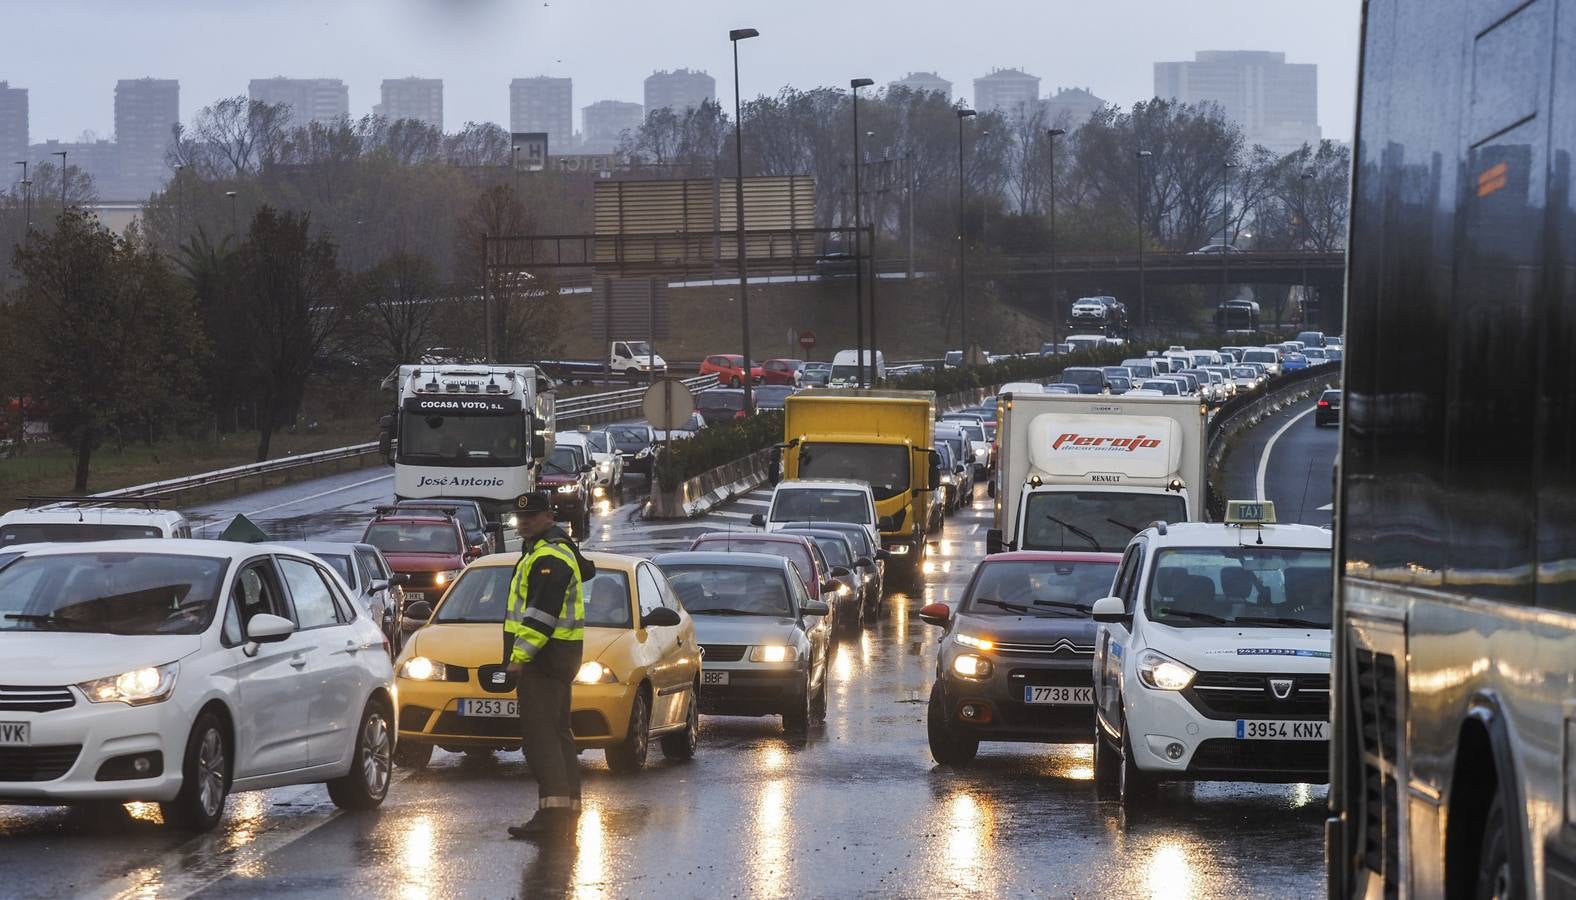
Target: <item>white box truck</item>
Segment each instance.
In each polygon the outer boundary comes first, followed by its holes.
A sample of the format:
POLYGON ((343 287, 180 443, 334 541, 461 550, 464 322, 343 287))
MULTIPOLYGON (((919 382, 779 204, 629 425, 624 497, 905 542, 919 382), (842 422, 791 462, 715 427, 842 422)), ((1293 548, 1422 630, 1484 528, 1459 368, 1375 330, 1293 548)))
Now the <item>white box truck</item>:
POLYGON ((1205 429, 1208 411, 1193 398, 1100 396, 1005 392, 999 396, 998 461, 995 501, 995 527, 987 533, 987 553, 1005 550, 1072 550, 1121 552, 1132 536, 1154 521, 1204 521, 1206 479, 1205 429))

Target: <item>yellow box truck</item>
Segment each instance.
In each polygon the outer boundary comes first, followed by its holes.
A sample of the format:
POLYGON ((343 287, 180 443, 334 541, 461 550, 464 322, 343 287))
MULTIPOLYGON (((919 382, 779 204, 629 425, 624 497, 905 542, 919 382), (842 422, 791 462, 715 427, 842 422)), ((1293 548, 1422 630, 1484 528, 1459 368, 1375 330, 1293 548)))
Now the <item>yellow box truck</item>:
POLYGON ((813 389, 787 397, 785 405, 785 440, 782 452, 782 476, 789 479, 830 478, 865 480, 871 486, 880 520, 883 547, 888 553, 888 568, 911 585, 918 585, 928 532, 932 492, 940 488, 939 456, 933 448, 935 393, 927 391, 813 389))

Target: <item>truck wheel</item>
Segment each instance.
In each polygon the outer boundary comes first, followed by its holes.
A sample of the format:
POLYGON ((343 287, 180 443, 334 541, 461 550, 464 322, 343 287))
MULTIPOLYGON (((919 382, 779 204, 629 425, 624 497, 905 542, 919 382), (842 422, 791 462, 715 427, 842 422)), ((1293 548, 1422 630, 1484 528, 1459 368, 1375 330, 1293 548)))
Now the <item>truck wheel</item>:
POLYGON ((1496 788, 1493 802, 1489 809, 1484 826, 1483 837, 1478 857, 1479 863, 1474 896, 1478 900, 1510 900, 1527 896, 1517 870, 1510 860, 1506 815, 1502 792, 1496 788))

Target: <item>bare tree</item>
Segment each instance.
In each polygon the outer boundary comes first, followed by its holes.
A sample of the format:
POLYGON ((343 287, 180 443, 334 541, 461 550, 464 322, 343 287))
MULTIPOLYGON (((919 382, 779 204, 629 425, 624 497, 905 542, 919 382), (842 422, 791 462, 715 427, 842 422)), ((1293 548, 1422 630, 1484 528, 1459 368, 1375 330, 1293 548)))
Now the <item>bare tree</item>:
POLYGON ((204 178, 237 178, 259 174, 264 164, 275 160, 286 136, 290 112, 287 105, 273 105, 241 96, 222 99, 198 111, 189 130, 176 124, 167 158, 171 165, 182 165, 204 178))
POLYGON ((451 164, 462 166, 509 166, 512 161, 512 144, 510 134, 494 123, 483 123, 467 122, 459 133, 444 138, 444 155, 451 164))
POLYGON ((361 297, 359 308, 379 344, 377 350, 383 362, 391 366, 416 360, 430 346, 434 321, 445 305, 435 268, 428 258, 400 250, 388 256, 357 278, 357 290, 361 297))

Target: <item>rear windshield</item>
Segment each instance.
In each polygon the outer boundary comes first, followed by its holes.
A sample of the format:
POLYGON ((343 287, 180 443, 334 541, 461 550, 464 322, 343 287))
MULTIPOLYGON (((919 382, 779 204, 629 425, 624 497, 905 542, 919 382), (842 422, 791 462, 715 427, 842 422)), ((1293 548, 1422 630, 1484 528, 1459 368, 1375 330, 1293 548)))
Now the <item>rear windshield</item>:
POLYGON ((1090 386, 1103 387, 1105 383, 1103 373, 1094 369, 1075 369, 1065 370, 1062 376, 1062 382, 1076 384, 1081 387, 1090 386))
POLYGON ((727 536, 702 536, 695 541, 690 549, 698 551, 705 550, 728 552, 758 553, 786 558, 795 563, 804 578, 812 577, 815 570, 810 552, 806 546, 797 542, 757 540, 727 536))
POLYGON ((73 543, 92 541, 160 538, 164 534, 159 527, 119 524, 63 523, 20 523, 0 527, 0 546, 8 546, 48 542, 73 543))
POLYGON ((1279 355, 1277 351, 1267 350, 1247 350, 1244 355, 1244 361, 1267 363, 1275 363, 1279 361, 1279 355))
POLYGON ((697 408, 738 410, 743 409, 744 399, 742 391, 737 393, 730 391, 703 391, 696 397, 696 404, 697 408))
POLYGON ((375 546, 386 554, 443 554, 456 555, 460 553, 458 536, 452 524, 430 523, 374 523, 368 527, 364 542, 375 546))

